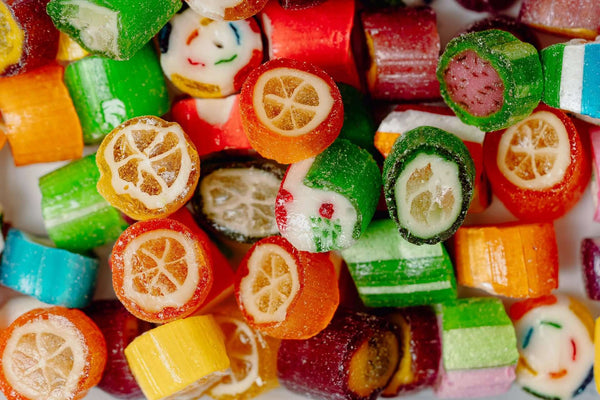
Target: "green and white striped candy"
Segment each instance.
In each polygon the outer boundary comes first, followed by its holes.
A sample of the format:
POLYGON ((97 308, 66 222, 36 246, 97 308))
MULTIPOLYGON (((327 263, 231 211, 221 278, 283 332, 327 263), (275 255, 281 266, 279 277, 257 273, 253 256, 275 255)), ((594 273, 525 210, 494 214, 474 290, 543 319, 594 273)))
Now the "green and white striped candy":
POLYGON ((360 238, 353 246, 341 252, 363 302, 367 307, 403 307, 439 303, 456 298, 456 283, 452 263, 442 243, 431 245, 416 245, 403 240, 393 220, 386 219, 373 221, 360 238))

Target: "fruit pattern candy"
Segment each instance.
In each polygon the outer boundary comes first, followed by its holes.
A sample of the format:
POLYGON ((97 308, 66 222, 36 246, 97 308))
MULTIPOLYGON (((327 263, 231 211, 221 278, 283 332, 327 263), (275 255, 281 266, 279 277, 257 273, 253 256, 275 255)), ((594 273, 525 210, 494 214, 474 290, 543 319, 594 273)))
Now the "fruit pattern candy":
POLYGON ((188 8, 171 19, 158 35, 161 52, 160 61, 163 72, 178 89, 194 97, 224 97, 239 91, 245 79, 250 71, 261 64, 263 57, 260 29, 254 19, 228 22, 203 18, 191 9, 188 8))
POLYGON ((218 235, 223 235, 232 240, 245 243, 253 243, 263 238, 278 234, 275 216, 275 200, 285 171, 283 166, 266 159, 240 157, 238 162, 235 158, 230 158, 226 161, 210 161, 204 164, 203 171, 196 193, 192 199, 192 204, 195 214, 202 226, 218 235))
POLYGON ((512 305, 509 312, 517 333, 520 357, 517 369, 517 382, 526 391, 538 397, 546 399, 569 399, 582 392, 593 379, 594 343, 594 320, 588 309, 574 298, 562 295, 553 295, 537 299, 525 300, 512 305))
POLYGON ((35 238, 15 229, 11 229, 7 237, 6 246, 0 265, 0 280, 1 284, 24 294, 32 296, 41 301, 51 304, 74 308, 84 307, 91 301, 95 288, 99 264, 97 259, 69 252, 64 250, 51 247, 41 239, 35 238))
POLYGON ((461 225, 471 201, 475 175, 474 163, 462 141, 452 134, 434 127, 424 126, 406 132, 397 139, 390 154, 385 160, 383 170, 384 193, 390 217, 395 221, 402 236, 412 244, 434 244, 448 239, 461 225))
POLYGON ((440 39, 437 29, 435 12, 429 7, 398 7, 372 11, 366 11, 361 16, 370 56, 370 65, 367 75, 367 80, 371 97, 375 99, 392 100, 397 101, 435 99, 440 98, 440 86, 436 77, 436 71, 440 50, 440 39))
POLYGON ((369 152, 344 139, 339 139, 317 156, 291 165, 288 169, 278 192, 275 207, 277 226, 281 235, 299 250, 314 252, 323 252, 348 248, 358 240, 369 224, 375 212, 381 191, 381 177, 379 168, 369 152))
POLYGON ((152 115, 161 116, 169 110, 169 96, 156 53, 150 44, 145 46, 127 61, 117 61, 98 56, 88 57, 72 63, 66 67, 64 79, 81 122, 85 144, 91 144, 99 142, 111 131, 126 120, 139 116, 152 115))
POLYGON ((441 243, 419 246, 408 242, 401 237, 394 221, 388 219, 372 221, 357 243, 341 252, 351 274, 364 305, 368 307, 403 307, 418 305, 439 303, 456 298, 456 281, 450 257, 441 243))
POLYGON ((310 253, 297 250, 283 237, 274 236, 260 240, 248 251, 237 270, 236 275, 235 290, 236 300, 247 322, 251 327, 272 337, 283 339, 306 339, 315 335, 325 328, 332 318, 339 303, 339 294, 334 266, 327 254, 310 253))
POLYGON ((33 297, 25 295, 17 295, 7 300, 0 308, 0 331, 6 329, 19 317, 29 311, 40 308, 50 308, 54 306, 40 301, 33 297))
POLYGON ((252 329, 244 320, 235 302, 230 302, 216 309, 213 315, 216 321, 224 333, 226 350, 231 364, 231 371, 217 384, 210 389, 209 396, 217 400, 249 400, 278 386, 277 373, 277 351, 281 340, 272 338, 252 329))
POLYGON ((114 246, 109 260, 112 271, 112 282, 117 297, 132 314, 145 321, 163 323, 191 315, 200 307, 210 292, 214 278, 213 266, 207 243, 183 224, 168 218, 137 222, 122 233, 114 246))
POLYGON ((377 129, 374 140, 375 146, 384 157, 388 156, 395 142, 401 134, 422 126, 432 126, 446 131, 455 135, 462 140, 467 148, 475 166, 475 178, 472 201, 467 212, 471 213, 483 212, 489 205, 491 201, 491 195, 488 181, 485 175, 483 164, 482 144, 486 133, 476 127, 464 124, 448 107, 424 104, 407 104, 396 106, 383 120, 377 129))
POLYGON ((342 83, 337 83, 338 88, 342 97, 344 112, 344 122, 338 138, 345 139, 366 150, 374 156, 376 153, 374 146, 374 134, 376 129, 370 107, 366 100, 366 97, 356 88, 350 85, 342 83))
POLYGON ((575 126, 569 117, 561 111, 541 104, 530 116, 503 131, 490 132, 484 140, 484 165, 493 191, 511 213, 521 220, 530 221, 551 221, 564 215, 578 202, 587 186, 591 171, 589 155, 575 126))
POLYGON ((249 141, 254 149, 263 156, 284 164, 294 163, 317 155, 332 143, 338 136, 343 124, 343 105, 340 93, 331 77, 314 65, 291 59, 273 59, 253 70, 243 85, 240 98, 240 108, 243 126, 249 141))
POLYGON ((593 300, 600 300, 600 270, 595 266, 600 265, 600 239, 596 238, 583 238, 580 249, 584 284, 586 291, 588 297, 593 300))
POLYGON ((510 387, 515 378, 515 367, 519 356, 514 329, 501 301, 494 298, 465 298, 436 306, 436 311, 441 319, 442 337, 442 361, 438 378, 434 388, 436 395, 443 398, 451 397, 455 398, 478 397, 497 395, 506 392, 510 387))
POLYGON ((74 159, 81 157, 83 152, 83 143, 81 126, 66 87, 63 82, 63 69, 60 65, 51 64, 20 75, 0 79, 0 107, 3 125, 0 129, 4 130, 11 148, 14 161, 16 166, 74 159))
POLYGON ((277 363, 279 382, 290 391, 314 398, 335 400, 339 399, 374 400, 383 389, 395 371, 400 357, 400 346, 392 325, 382 318, 349 310, 340 310, 326 328, 317 335, 307 340, 283 340, 279 349, 277 363))
POLYGON ((185 0, 189 7, 199 14, 208 18, 215 20, 220 20, 231 21, 247 19, 257 14, 264 7, 268 0, 185 0))
POLYGON ((101 332, 91 319, 78 310, 61 307, 54 307, 45 309, 35 309, 19 317, 0 335, 0 352, 2 359, 2 368, 0 368, 0 389, 8 399, 14 400, 37 399, 82 399, 90 389, 100 381, 106 363, 107 353, 105 342, 101 332))
POLYGON ((197 399, 226 374, 230 366, 230 361, 226 354, 226 348, 224 342, 224 335, 212 315, 202 315, 173 321, 150 330, 135 338, 125 349, 125 355, 137 382, 148 400, 188 399, 197 399))
POLYGON ((542 96, 543 88, 542 68, 537 50, 531 44, 522 42, 508 32, 493 29, 480 32, 469 33, 455 38, 450 41, 440 59, 437 70, 437 76, 441 86, 441 92, 444 100, 463 122, 476 126, 485 131, 491 131, 506 128, 527 117, 538 104, 542 96))
POLYGON ((432 308, 425 306, 412 307, 395 310, 383 315, 386 319, 395 324, 402 334, 396 335, 401 338, 400 349, 401 358, 397 369, 391 380, 382 393, 382 397, 394 397, 411 393, 433 385, 438 375, 438 370, 441 357, 441 338, 436 316, 432 308))
POLYGON ((39 181, 39 187, 42 195, 41 206, 44 223, 48 235, 58 248, 81 253, 115 240, 129 225, 118 210, 114 209, 98 192, 96 188, 99 177, 99 173, 95 159, 95 153, 70 163, 41 177, 39 181))
POLYGON ((66 33, 80 44, 83 48, 91 53, 105 56, 112 59, 123 60, 129 59, 147 43, 168 21, 181 7, 181 0, 146 0, 142 3, 132 2, 125 0, 50 0, 47 6, 47 12, 58 29, 66 33))
POLYGON ((328 0, 278 0, 281 7, 287 10, 299 10, 316 6, 328 0))
POLYGON ((89 55, 89 53, 85 50, 76 42, 69 36, 63 32, 59 32, 59 39, 58 52, 56 56, 57 61, 62 64, 67 64, 74 61, 78 60, 89 55))
POLYGON ((551 45, 542 50, 541 54, 544 74, 545 91, 542 100, 550 106, 600 119, 600 102, 597 97, 597 89, 600 84, 600 78, 598 78, 598 70, 600 66, 600 40, 593 42, 588 42, 581 40, 573 40, 569 42, 551 45))
POLYGON ((284 9, 278 1, 270 1, 260 14, 269 49, 269 58, 287 58, 301 60, 323 69, 337 82, 342 82, 360 89, 361 83, 356 64, 352 42, 356 6, 355 1, 339 0, 328 0, 312 7, 292 10, 284 9))
POLYGON ((23 73, 53 62, 57 54, 59 35, 51 20, 45 12, 45 7, 49 0, 1 0, 0 5, 0 20, 3 26, 2 35, 2 44, 0 44, 0 76, 9 76, 23 73))
POLYGON ((245 150, 252 149, 242 126, 240 113, 239 94, 224 98, 205 98, 201 99, 191 98, 183 99, 175 103, 171 110, 172 119, 179 124, 188 135, 198 151, 200 157, 204 157, 213 153, 226 150, 245 150))
POLYGON ((584 38, 592 40, 600 33, 600 4, 595 0, 578 0, 574 2, 570 0, 523 0, 519 14, 519 19, 523 22, 537 29, 563 36, 584 38))
POLYGON ((165 121, 157 117, 147 116, 134 118, 120 125, 104 138, 96 154, 96 160, 100 173, 100 177, 97 187, 99 193, 112 205, 133 219, 140 220, 165 217, 182 207, 192 197, 200 175, 200 161, 195 147, 178 124, 165 121))
POLYGON ((458 4, 467 9, 478 12, 487 12, 494 13, 505 10, 513 5, 517 0, 456 0, 458 4))
POLYGON ((455 265, 458 283, 464 286, 482 289, 489 293, 514 298, 533 298, 551 294, 552 290, 557 289, 559 268, 558 247, 554 227, 552 222, 528 224, 511 223, 499 225, 460 227, 453 237, 455 265))
POLYGON ((595 222, 600 222, 600 189, 598 182, 600 175, 600 127, 592 126, 588 129, 592 158, 592 183, 591 187, 593 204, 594 204, 594 215, 593 217, 595 222))
POLYGON ((98 384, 100 389, 119 399, 138 399, 143 397, 141 389, 137 383, 129 367, 123 350, 132 342, 134 338, 151 329, 152 324, 138 319, 127 311, 117 299, 109 300, 94 300, 84 311, 94 322, 101 331, 106 343, 107 353, 107 361, 102 378, 98 384))
POLYGON ((501 15, 494 15, 484 19, 476 21, 464 29, 464 33, 477 32, 492 29, 497 29, 509 32, 522 41, 530 43, 537 49, 541 48, 541 45, 537 37, 529 26, 523 23, 511 16, 499 14, 501 15))

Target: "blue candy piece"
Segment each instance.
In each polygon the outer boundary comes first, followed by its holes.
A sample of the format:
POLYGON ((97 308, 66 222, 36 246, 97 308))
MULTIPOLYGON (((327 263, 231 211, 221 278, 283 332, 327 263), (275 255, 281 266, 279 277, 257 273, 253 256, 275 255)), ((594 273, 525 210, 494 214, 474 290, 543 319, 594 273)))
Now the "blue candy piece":
POLYGON ((21 293, 32 296, 43 302, 73 308, 85 307, 92 299, 95 287, 99 263, 96 259, 73 253, 46 245, 17 229, 10 229, 6 241, 6 246, 0 266, 0 283, 21 293))

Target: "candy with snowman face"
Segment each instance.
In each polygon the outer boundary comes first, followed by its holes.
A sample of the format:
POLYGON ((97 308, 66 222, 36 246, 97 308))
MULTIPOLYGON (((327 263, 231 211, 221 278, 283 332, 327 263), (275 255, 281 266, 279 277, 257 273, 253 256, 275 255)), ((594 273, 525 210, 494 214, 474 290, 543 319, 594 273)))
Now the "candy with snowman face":
POLYGON ((173 18, 159 33, 159 41, 161 52, 161 65, 164 73, 178 89, 194 97, 203 98, 225 97, 238 91, 249 72, 261 63, 263 55, 262 43, 259 26, 254 19, 238 21, 216 21, 200 16, 191 9, 187 9, 173 18))

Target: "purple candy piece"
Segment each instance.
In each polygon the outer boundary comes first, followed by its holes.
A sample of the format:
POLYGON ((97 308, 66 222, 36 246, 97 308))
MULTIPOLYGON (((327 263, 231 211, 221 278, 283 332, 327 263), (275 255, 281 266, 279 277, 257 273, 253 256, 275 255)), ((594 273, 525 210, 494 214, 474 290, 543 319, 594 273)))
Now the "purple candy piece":
POLYGON ((467 398, 484 397, 498 395, 508 391, 516 377, 515 371, 516 365, 502 367, 446 371, 442 367, 440 371, 439 378, 435 386, 434 391, 437 397, 442 398, 467 398))
POLYGON ((517 0, 456 0, 461 6, 465 8, 473 11, 482 12, 489 12, 493 13, 504 10, 508 8, 514 4, 517 0))
POLYGON ((587 294, 590 299, 596 300, 600 300, 600 238, 587 238, 582 240, 581 249, 584 282, 587 294))

